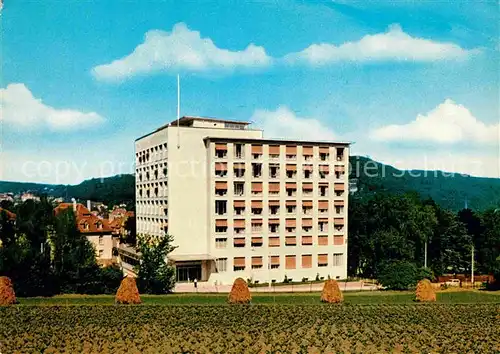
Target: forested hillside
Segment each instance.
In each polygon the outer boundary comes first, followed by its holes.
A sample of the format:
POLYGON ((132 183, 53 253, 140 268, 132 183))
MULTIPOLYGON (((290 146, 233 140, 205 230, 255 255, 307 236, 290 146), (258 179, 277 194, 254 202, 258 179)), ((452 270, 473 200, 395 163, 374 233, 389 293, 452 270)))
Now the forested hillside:
MULTIPOLYGON (((357 195, 369 197, 373 195, 382 193, 399 194, 413 191, 419 194, 424 199, 430 197, 443 208, 457 211, 463 208, 466 200, 469 208, 477 210, 500 207, 500 179, 474 177, 459 175, 452 175, 438 171, 401 171, 391 166, 382 164, 364 157, 352 156, 350 160, 351 164, 351 170, 350 179, 355 180, 358 188, 357 195)), ((134 176, 125 174, 107 178, 97 178, 85 181, 77 185, 55 185, 15 182, 0 182, 0 193, 11 192, 17 194, 27 191, 58 197, 86 200, 101 201, 107 204, 113 204, 123 202, 132 204, 134 200, 134 188, 135 180, 134 176)))

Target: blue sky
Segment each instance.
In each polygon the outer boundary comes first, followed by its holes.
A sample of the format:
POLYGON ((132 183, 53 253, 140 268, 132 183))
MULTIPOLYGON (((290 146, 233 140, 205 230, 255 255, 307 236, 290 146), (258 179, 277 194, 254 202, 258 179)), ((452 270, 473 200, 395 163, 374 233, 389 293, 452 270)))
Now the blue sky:
POLYGON ((176 74, 180 72, 182 91, 181 114, 248 120, 264 130, 267 137, 355 141, 352 151, 401 168, 436 169, 499 178, 499 11, 497 2, 445 2, 381 1, 363 2, 305 1, 200 2, 186 1, 7 1, 2 11, 1 140, 0 179, 58 183, 77 183, 86 178, 133 172, 134 139, 174 119, 176 114, 176 74))

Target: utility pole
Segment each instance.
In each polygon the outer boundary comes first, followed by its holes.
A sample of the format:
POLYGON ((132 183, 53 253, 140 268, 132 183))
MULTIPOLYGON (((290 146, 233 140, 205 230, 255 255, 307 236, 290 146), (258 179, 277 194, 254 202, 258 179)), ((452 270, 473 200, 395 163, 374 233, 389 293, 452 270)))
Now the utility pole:
POLYGON ((474 246, 472 243, 471 252, 471 279, 472 287, 474 287, 474 246))
POLYGON ((427 247, 428 247, 427 243, 428 243, 426 238, 426 240, 424 246, 424 268, 427 268, 427 247))

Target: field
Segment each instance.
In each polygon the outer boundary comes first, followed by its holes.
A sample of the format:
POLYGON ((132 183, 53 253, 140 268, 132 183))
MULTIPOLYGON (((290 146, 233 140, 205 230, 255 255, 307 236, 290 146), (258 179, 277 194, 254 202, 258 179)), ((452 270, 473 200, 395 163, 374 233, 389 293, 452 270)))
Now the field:
POLYGON ((420 352, 491 353, 500 351, 500 296, 492 293, 471 292, 439 293, 436 304, 415 304, 411 293, 374 292, 369 294, 345 294, 346 302, 342 305, 327 305, 318 303, 318 294, 261 295, 255 296, 252 305, 234 306, 224 305, 224 295, 180 295, 143 297, 145 304, 137 306, 114 306, 112 297, 101 296, 97 297, 66 296, 47 299, 20 299, 20 305, 0 309, 0 353, 7 353, 197 353, 353 353, 420 352))

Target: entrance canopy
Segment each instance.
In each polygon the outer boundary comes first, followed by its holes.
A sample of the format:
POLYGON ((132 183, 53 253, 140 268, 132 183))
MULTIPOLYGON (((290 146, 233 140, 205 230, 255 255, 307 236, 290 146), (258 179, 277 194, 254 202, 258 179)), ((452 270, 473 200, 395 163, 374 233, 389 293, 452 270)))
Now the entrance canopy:
POLYGON ((168 259, 175 262, 198 261, 215 260, 215 257, 212 256, 207 254, 190 254, 186 255, 170 255, 169 254, 168 259))

